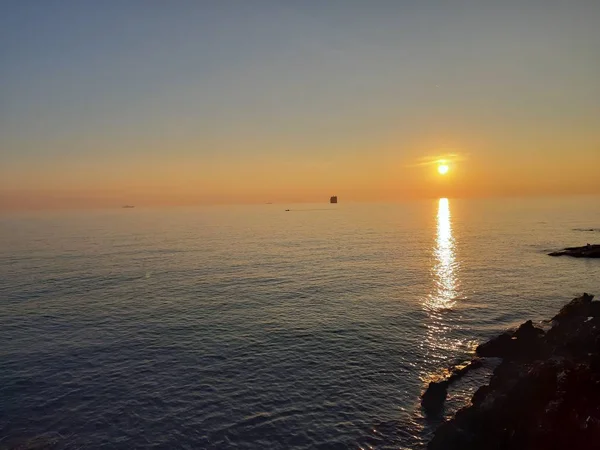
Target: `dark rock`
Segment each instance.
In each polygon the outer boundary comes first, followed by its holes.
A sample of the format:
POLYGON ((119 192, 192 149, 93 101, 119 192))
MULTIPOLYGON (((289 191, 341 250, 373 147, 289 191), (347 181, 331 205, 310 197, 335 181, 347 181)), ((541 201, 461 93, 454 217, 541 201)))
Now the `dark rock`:
POLYGON ((491 392, 492 388, 488 385, 484 385, 479 388, 474 394, 471 401, 473 405, 477 405, 481 406, 482 404, 486 399, 488 394, 491 392))
POLYGON ((543 353, 545 349, 543 338, 545 333, 542 329, 534 327, 532 321, 530 320, 521 325, 514 334, 513 338, 516 338, 515 357, 525 357, 529 358, 543 353))
POLYGON ((460 365, 453 368, 449 377, 445 380, 430 382, 427 388, 421 398, 421 403, 425 413, 429 416, 436 416, 440 414, 443 409, 447 394, 448 387, 453 383, 463 377, 472 370, 482 367, 483 363, 479 358, 476 358, 466 364, 460 365))
POLYGON ((594 244, 592 245, 588 244, 580 247, 569 247, 559 251, 548 253, 549 256, 568 256, 580 258, 600 258, 600 244, 594 244))
POLYGON ((451 383, 461 378, 465 375, 472 370, 482 367, 483 363, 479 358, 475 358, 465 365, 455 367, 452 372, 448 380, 451 383))
POLYGON ((479 345, 476 349, 476 355, 484 357, 499 357, 504 358, 513 353, 514 343, 512 339, 512 335, 507 332, 496 337, 485 343, 479 345))
POLYGON ((585 294, 568 303, 554 319, 552 328, 546 333, 535 327, 531 321, 526 322, 513 332, 507 332, 478 347, 477 354, 503 357, 503 362, 495 369, 488 385, 479 388, 472 397, 471 406, 459 410, 453 419, 440 426, 428 446, 429 450, 520 449, 566 449, 591 450, 600 448, 600 303, 592 301, 592 296, 585 294))
POLYGON ((557 315, 552 318, 552 321, 559 321, 567 319, 568 320, 572 319, 576 316, 586 315, 587 311, 593 300, 594 296, 584 293, 581 297, 577 297, 567 304, 563 306, 557 315))
POLYGON ((533 327, 533 321, 529 320, 524 323, 520 325, 514 335, 520 342, 535 340, 537 340, 540 336, 544 334, 543 330, 533 327))
POLYGON ((421 400, 421 404, 424 410, 427 415, 439 415, 443 409, 444 403, 446 399, 449 382, 446 380, 443 381, 435 382, 430 382, 428 387, 422 396, 421 400))
POLYGON ((526 357, 542 352, 544 349, 542 338, 544 334, 543 330, 534 327, 532 321, 527 321, 518 328, 514 333, 506 332, 477 347, 476 354, 483 357, 497 357, 510 359, 526 357))

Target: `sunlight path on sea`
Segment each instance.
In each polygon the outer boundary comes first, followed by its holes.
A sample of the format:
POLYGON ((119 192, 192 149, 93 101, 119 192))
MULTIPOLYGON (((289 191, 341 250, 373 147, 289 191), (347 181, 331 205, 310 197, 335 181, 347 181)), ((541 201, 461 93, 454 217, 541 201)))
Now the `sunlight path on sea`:
POLYGON ((447 198, 441 198, 439 202, 437 218, 437 225, 436 248, 433 250, 436 257, 436 263, 434 267, 434 271, 437 287, 437 291, 431 299, 430 308, 437 311, 452 308, 456 301, 458 281, 455 269, 456 264, 455 249, 455 244, 452 232, 452 228, 449 202, 447 198))
POLYGON ((455 242, 452 230, 452 221, 450 209, 450 201, 446 198, 439 198, 436 221, 436 234, 432 250, 432 263, 431 272, 434 285, 431 292, 424 300, 423 306, 429 318, 425 321, 426 333, 424 342, 425 352, 429 359, 440 360, 446 355, 457 351, 460 344, 457 340, 450 338, 452 327, 448 314, 453 310, 459 296, 459 288, 460 284, 458 274, 459 265, 456 259, 455 242))

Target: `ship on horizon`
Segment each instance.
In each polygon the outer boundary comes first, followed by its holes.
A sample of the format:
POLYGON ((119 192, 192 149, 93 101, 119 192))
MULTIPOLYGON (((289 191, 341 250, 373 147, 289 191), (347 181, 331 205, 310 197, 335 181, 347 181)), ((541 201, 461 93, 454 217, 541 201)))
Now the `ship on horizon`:
POLYGON ((330 198, 330 204, 336 204, 338 203, 338 199, 337 196, 333 196, 331 197, 330 198))

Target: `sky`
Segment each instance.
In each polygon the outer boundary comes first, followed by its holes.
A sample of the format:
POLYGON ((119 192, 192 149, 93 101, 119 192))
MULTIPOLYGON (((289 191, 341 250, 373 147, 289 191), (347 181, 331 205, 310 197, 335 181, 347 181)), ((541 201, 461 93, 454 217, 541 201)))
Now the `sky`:
POLYGON ((335 193, 344 201, 393 201, 414 198, 600 194, 600 2, 593 0, 536 1, 372 0, 172 0, 0 0, 0 209, 57 207, 325 201, 335 193), (451 165, 448 175, 440 176, 432 162, 444 158, 451 165))

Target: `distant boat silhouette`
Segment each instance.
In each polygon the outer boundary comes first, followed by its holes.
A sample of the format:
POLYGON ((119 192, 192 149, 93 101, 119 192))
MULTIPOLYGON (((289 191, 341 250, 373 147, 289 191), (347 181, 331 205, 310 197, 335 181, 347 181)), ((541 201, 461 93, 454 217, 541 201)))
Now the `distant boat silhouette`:
POLYGON ((338 203, 338 199, 337 196, 334 196, 330 197, 330 203, 332 204, 336 204, 338 203))
POLYGON ((286 209, 285 211, 290 211, 290 209, 286 209))
POLYGON ((135 206, 131 205, 126 205, 122 206, 122 208, 135 208, 135 206))

